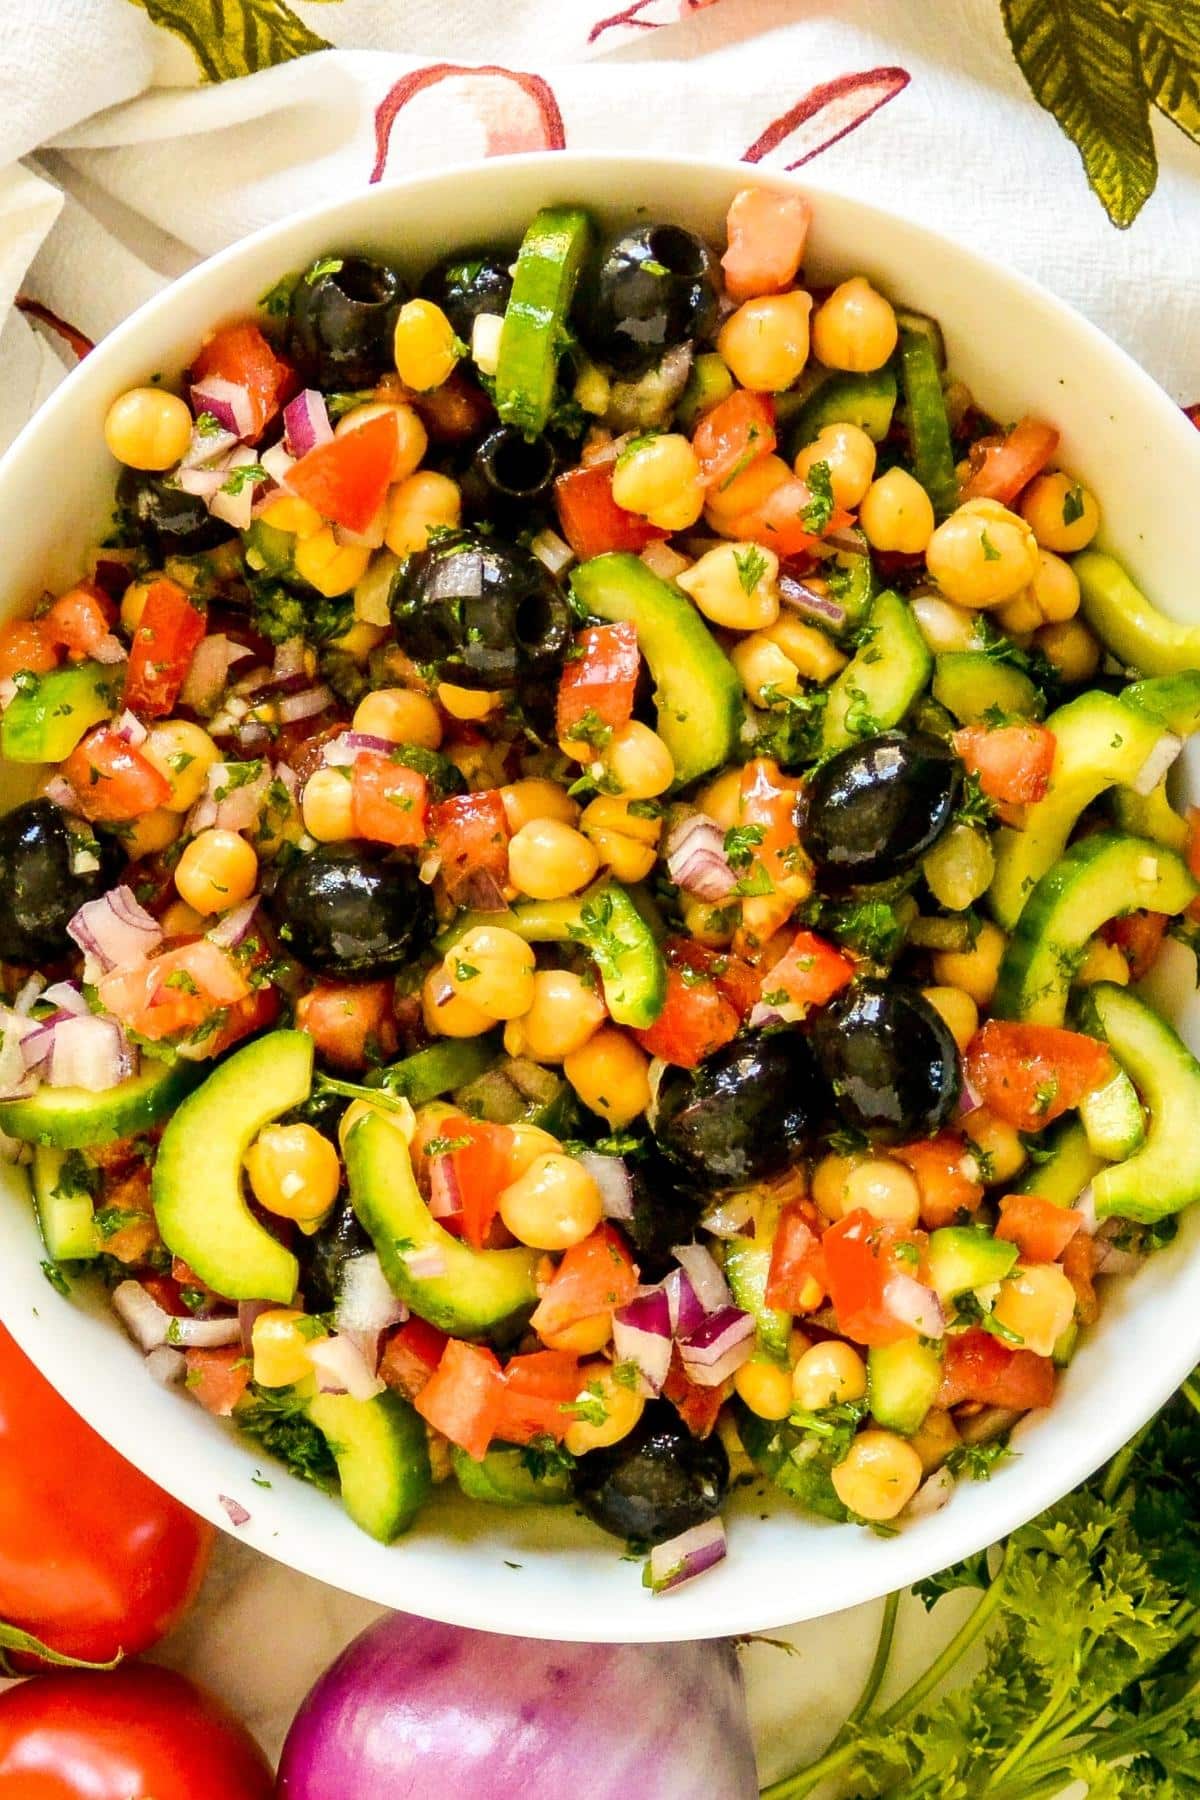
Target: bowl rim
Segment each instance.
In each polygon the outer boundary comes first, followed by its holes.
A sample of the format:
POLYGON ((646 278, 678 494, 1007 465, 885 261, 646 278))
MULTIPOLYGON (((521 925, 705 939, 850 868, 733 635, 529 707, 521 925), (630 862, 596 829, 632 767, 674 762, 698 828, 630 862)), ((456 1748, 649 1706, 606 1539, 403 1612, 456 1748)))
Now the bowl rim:
MULTIPOLYGON (((17 1340, 68 1402, 119 1451, 172 1493, 228 1532, 300 1572, 371 1600, 465 1627, 559 1639, 654 1642, 766 1630, 839 1611, 901 1588, 996 1541, 1060 1498, 1103 1463, 1166 1401, 1200 1357, 1200 1308, 1193 1336, 1161 1342, 1158 1362, 1129 1387, 1131 1405, 1104 1408, 1093 1436, 1063 1460, 1047 1443, 1019 1480, 1007 1479, 973 1491, 971 1505, 953 1508, 884 1542, 861 1533, 861 1552, 837 1594, 816 1601, 767 1576, 768 1561, 710 1618, 699 1582, 666 1605, 655 1605, 625 1572, 620 1590, 614 1584, 622 1565, 616 1540, 599 1546, 613 1560, 614 1592, 601 1618, 567 1602, 544 1628, 526 1606, 514 1620, 494 1604, 475 1602, 470 1577, 473 1544, 459 1545, 458 1576, 419 1571, 419 1538, 408 1559, 395 1556, 403 1591, 381 1599, 381 1583, 340 1554, 339 1534, 310 1529, 301 1503, 316 1498, 290 1477, 277 1485, 300 1493, 259 1529, 235 1529, 206 1475, 194 1474, 183 1448, 137 1431, 137 1407, 123 1408, 98 1395, 69 1332, 51 1330, 24 1302, 39 1297, 36 1261, 25 1275, 0 1276, 0 1315, 17 1340)), ((72 415, 85 392, 103 387, 104 373, 150 322, 162 319, 180 295, 192 295, 271 244, 323 223, 336 241, 340 210, 402 205, 413 193, 463 180, 502 184, 510 170, 553 169, 553 186, 568 190, 574 169, 623 171, 635 182, 639 171, 661 183, 677 171, 726 188, 734 181, 801 192, 840 210, 868 231, 874 220, 900 229, 915 255, 951 253, 972 282, 1000 280, 1036 314, 1056 320, 1101 361, 1115 366, 1171 445, 1200 474, 1200 435, 1159 385, 1108 335, 1035 280, 906 217, 799 174, 713 157, 563 150, 460 162, 437 170, 399 177, 289 213, 217 252, 160 290, 105 337, 27 422, 0 461, 0 493, 60 419, 72 415)), ((801 1527, 809 1521, 779 1495, 779 1510, 801 1527)), ((1079 1403, 1075 1395, 1057 1399, 1055 1408, 1079 1403)), ((374 1571, 376 1558, 363 1555, 362 1567, 374 1571)))

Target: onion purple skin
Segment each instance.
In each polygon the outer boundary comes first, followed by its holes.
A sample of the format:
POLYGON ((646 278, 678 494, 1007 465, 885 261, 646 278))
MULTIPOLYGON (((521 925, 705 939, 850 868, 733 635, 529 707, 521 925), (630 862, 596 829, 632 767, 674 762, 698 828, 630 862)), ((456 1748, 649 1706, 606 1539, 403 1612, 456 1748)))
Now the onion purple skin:
POLYGON ((398 1613, 379 1620, 353 1641, 307 1695, 284 1744, 276 1788, 277 1800, 425 1800, 439 1794, 459 1800, 513 1800, 513 1796, 561 1796, 571 1800, 752 1800, 759 1792, 740 1670, 732 1643, 718 1640, 646 1646, 563 1644, 468 1631, 398 1613))

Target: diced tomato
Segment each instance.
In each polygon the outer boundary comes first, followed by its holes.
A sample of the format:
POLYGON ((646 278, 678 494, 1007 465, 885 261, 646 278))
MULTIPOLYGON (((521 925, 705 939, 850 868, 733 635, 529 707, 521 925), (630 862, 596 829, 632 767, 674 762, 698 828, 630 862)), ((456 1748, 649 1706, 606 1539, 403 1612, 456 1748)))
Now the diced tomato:
POLYGON ((360 427, 316 446, 297 462, 288 473, 288 487, 326 518, 353 532, 364 533, 370 528, 386 497, 397 452, 397 431, 394 413, 387 412, 360 427))
POLYGON ((961 489, 961 499, 991 498, 1008 506, 1026 485, 1046 466, 1058 445, 1059 433, 1053 426, 1027 415, 1002 440, 989 442, 977 456, 974 450, 970 453, 971 473, 961 489))
POLYGON ((514 1140, 510 1127, 478 1121, 457 1113, 440 1118, 438 1136, 432 1143, 444 1142, 449 1147, 438 1150, 426 1147, 435 1194, 440 1187, 455 1204, 446 1213, 460 1218, 462 1236, 476 1249, 482 1248, 497 1210, 499 1194, 510 1181, 514 1140))
POLYGON ((748 962, 730 952, 709 948, 690 938, 671 938, 664 943, 663 952, 669 963, 682 969, 689 969, 698 974, 711 976, 718 990, 734 1009, 743 1023, 761 996, 762 975, 748 962))
POLYGON ((962 1138, 950 1132, 942 1132, 935 1138, 893 1148, 889 1153, 909 1168, 916 1179, 920 1195, 920 1215, 922 1224, 930 1230, 956 1223, 964 1215, 975 1211, 983 1200, 984 1187, 977 1177, 964 1171, 964 1163, 970 1168, 968 1148, 962 1138))
POLYGON ((679 1066, 693 1068, 736 1036, 741 1022, 738 1012, 722 994, 715 980, 711 977, 667 964, 666 998, 658 1019, 651 1026, 632 1033, 648 1054, 679 1066))
POLYGON ((1038 1131, 1065 1112, 1076 1108, 1083 1096, 1112 1077, 1113 1065, 1108 1047, 1093 1038, 1059 1027, 994 1020, 989 1020, 974 1036, 967 1048, 967 1073, 970 1084, 993 1114, 1019 1130, 1038 1131))
POLYGON ((768 1004, 779 1004, 775 996, 782 994, 790 1003, 810 1007, 820 1007, 852 980, 854 969, 853 960, 831 943, 810 930, 801 930, 795 935, 787 952, 763 977, 762 986, 768 1004))
POLYGON ((394 984, 389 978, 372 982, 320 982, 301 996, 296 1005, 296 1026, 311 1035, 323 1059, 343 1069, 360 1070, 393 1054, 398 1046, 392 1003, 394 984))
POLYGON ((632 714, 641 661, 635 625, 628 621, 586 629, 577 635, 573 650, 565 662, 558 692, 556 726, 559 741, 570 741, 582 735, 584 742, 595 743, 599 734, 604 739, 627 722, 632 714))
POLYGON ((1193 425, 1200 431, 1200 403, 1196 403, 1182 409, 1193 425))
POLYGON ((280 997, 274 985, 267 983, 224 1008, 224 1019, 215 1030, 206 1030, 198 1045, 205 1060, 211 1060, 244 1038, 274 1023, 281 1009, 280 997))
POLYGON ((162 1310, 174 1317, 190 1317, 190 1310, 182 1299, 180 1284, 170 1276, 151 1274, 141 1277, 141 1284, 156 1302, 162 1310))
POLYGON ((476 1460, 483 1460, 494 1433, 501 1388, 500 1364, 492 1351, 451 1338, 446 1344, 436 1371, 412 1400, 416 1411, 437 1431, 476 1460))
POLYGON ((1053 1397, 1056 1373, 1052 1362, 1025 1349, 1011 1349, 992 1334, 979 1328, 945 1338, 943 1378, 936 1404, 941 1407, 951 1407, 967 1401, 1021 1411, 1049 1406, 1053 1397))
POLYGON ((1063 1271, 1075 1289, 1077 1317, 1083 1325, 1093 1324, 1099 1315, 1099 1303, 1094 1284, 1097 1262, 1096 1240, 1082 1229, 1073 1236, 1063 1252, 1061 1260, 1063 1271))
POLYGON ((192 367, 192 379, 197 382, 213 377, 234 383, 246 389, 251 399, 251 429, 247 436, 256 441, 294 383, 291 366, 278 357, 258 327, 251 320, 220 329, 201 349, 192 367))
POLYGON ((215 1011, 253 997, 248 980, 229 954, 209 939, 202 938, 167 951, 134 969, 114 971, 101 979, 98 989, 101 1006, 139 1034, 153 1041, 196 1030, 215 1011))
POLYGON ((530 1320, 531 1327, 544 1342, 550 1342, 575 1325, 609 1313, 631 1300, 637 1288, 637 1271, 627 1244, 615 1225, 604 1223, 584 1241, 568 1249, 542 1292, 541 1299, 530 1320))
POLYGON ((715 1428, 722 1408, 731 1390, 731 1382, 715 1386, 704 1386, 692 1382, 683 1364, 679 1348, 675 1345, 672 1351, 672 1359, 662 1391, 663 1397, 674 1405, 691 1434, 698 1439, 707 1438, 715 1428))
POLYGON ((772 453, 776 445, 775 412, 773 403, 768 396, 737 389, 701 418, 694 431, 692 443, 707 489, 720 492, 761 457, 772 453))
POLYGON ((502 1390, 498 1401, 495 1435, 510 1443, 525 1444, 542 1435, 561 1441, 572 1420, 571 1405, 579 1395, 583 1382, 578 1359, 567 1352, 547 1350, 511 1358, 504 1368, 502 1390))
POLYGON ((163 805, 171 793, 167 779, 132 746, 104 725, 85 736, 62 766, 62 773, 76 792, 80 812, 92 822, 121 823, 133 820, 163 805))
POLYGON ((416 847, 427 841, 428 782, 419 772, 395 761, 385 752, 367 751, 358 753, 352 771, 352 823, 355 834, 366 839, 395 846, 416 847))
POLYGON ((976 776, 985 795, 998 802, 1019 805, 1041 801, 1047 790, 1055 758, 1056 741, 1053 733, 1044 726, 1029 721, 994 727, 975 725, 964 727, 953 734, 954 746, 968 771, 976 776))
POLYGON ((729 528, 731 535, 744 540, 753 540, 772 550, 781 558, 791 557, 809 550, 830 533, 851 523, 852 515, 843 508, 835 507, 817 530, 808 522, 814 497, 809 485, 797 476, 777 484, 752 508, 736 515, 729 528))
POLYGON ((1111 919, 1103 928, 1101 934, 1105 941, 1121 949, 1129 965, 1131 979, 1136 982, 1142 980, 1149 971, 1159 954, 1169 921, 1169 915, 1140 909, 1111 919))
POLYGON ((10 679, 20 672, 45 673, 57 667, 57 656, 52 643, 39 622, 32 620, 16 620, 0 629, 0 679, 10 679))
POLYGON ((829 1294, 843 1335, 865 1345, 885 1345, 913 1335, 911 1326, 901 1324, 890 1311, 885 1298, 886 1284, 897 1274, 915 1274, 922 1240, 915 1233, 906 1233, 890 1222, 881 1222, 859 1207, 828 1228, 821 1239, 829 1294))
POLYGON ((766 1306, 795 1314, 814 1310, 827 1292, 827 1272, 820 1239, 814 1227, 814 1216, 810 1205, 801 1200, 789 1200, 782 1209, 773 1242, 765 1297, 766 1306))
POLYGON ((1083 1223, 1083 1213, 1053 1203, 1038 1195, 1005 1195, 999 1202, 1000 1218, 995 1230, 995 1237, 1017 1244, 1024 1262, 1056 1262, 1083 1223))
POLYGON ((387 1338, 379 1363, 379 1376, 393 1389, 411 1401, 426 1386, 436 1370, 448 1341, 447 1334, 413 1314, 387 1338))
POLYGON ((91 583, 83 582, 56 600, 38 623, 41 631, 50 643, 66 649, 71 662, 93 657, 112 662, 123 660, 123 649, 111 628, 115 615, 115 609, 110 599, 91 583))
POLYGON ((671 535, 665 529, 652 525, 648 519, 620 507, 612 497, 613 464, 608 463, 570 469, 557 478, 554 488, 555 503, 563 536, 581 562, 610 551, 641 552, 648 544, 671 535))
POLYGON ((776 761, 757 757, 744 764, 740 783, 739 823, 756 834, 749 864, 742 870, 742 920, 734 941, 736 950, 753 962, 811 887, 809 865, 800 843, 796 819, 798 784, 782 774, 776 761))
POLYGON ((791 285, 801 264, 812 217, 811 203, 799 193, 785 193, 762 188, 746 188, 735 194, 726 218, 728 246, 721 259, 727 295, 736 302, 782 291, 791 285))
POLYGON ((124 695, 126 707, 149 717, 164 717, 172 711, 195 651, 205 633, 205 616, 180 585, 164 577, 150 583, 143 612, 132 641, 124 695))
POLYGON ((484 873, 491 874, 502 888, 508 880, 508 829, 507 818, 499 790, 490 789, 453 797, 430 808, 430 833, 440 858, 440 872, 448 893, 453 899, 472 878, 484 873))
POLYGON ((185 1351, 187 1389, 203 1408, 215 1416, 229 1417, 245 1393, 250 1377, 250 1361, 239 1344, 212 1348, 190 1348, 185 1351))

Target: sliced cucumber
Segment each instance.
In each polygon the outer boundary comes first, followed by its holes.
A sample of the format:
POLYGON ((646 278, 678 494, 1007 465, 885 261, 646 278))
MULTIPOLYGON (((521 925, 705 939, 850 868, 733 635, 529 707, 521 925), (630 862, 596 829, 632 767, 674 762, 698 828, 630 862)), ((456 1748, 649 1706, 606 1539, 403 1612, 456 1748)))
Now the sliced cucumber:
POLYGON ((368 1085, 377 1085, 408 1100, 416 1108, 478 1078, 497 1061, 501 1053, 496 1039, 489 1034, 479 1038, 460 1039, 444 1038, 379 1072, 377 1081, 368 1078, 368 1085))
POLYGON ((101 1251, 100 1235, 95 1223, 93 1199, 87 1189, 71 1178, 72 1172, 66 1152, 38 1145, 33 1152, 32 1181, 35 1212, 48 1257, 55 1262, 93 1260, 101 1251))
POLYGON ((937 1349, 915 1337, 884 1346, 873 1346, 868 1353, 868 1390, 871 1414, 879 1426, 909 1435, 918 1430, 936 1397, 942 1382, 942 1361, 937 1349))
POLYGON ((1097 1156, 1108 1161, 1119 1161, 1129 1156, 1141 1146, 1145 1136, 1145 1122, 1141 1104, 1133 1084, 1123 1070, 1118 1069, 1113 1078, 1103 1086, 1083 1096, 1077 1110, 1089 1147, 1097 1156))
POLYGON ((432 1487, 427 1435, 423 1421, 406 1401, 390 1389, 368 1400, 357 1400, 346 1394, 320 1393, 307 1403, 306 1415, 324 1436, 337 1465, 343 1503, 349 1516, 365 1531, 386 1545, 407 1529, 432 1487))
POLYGON ((899 358, 915 477, 928 494, 938 517, 949 515, 958 502, 958 485, 951 437, 934 340, 928 330, 900 325, 899 358))
POLYGON ((524 1058, 501 1057, 480 1076, 455 1090, 452 1098, 457 1108, 472 1117, 496 1124, 529 1123, 560 1136, 568 1136, 579 1121, 574 1091, 558 1071, 524 1058))
POLYGON ((890 430, 897 400, 897 380, 893 370, 886 366, 869 373, 833 373, 814 390, 795 418, 789 442, 791 456, 814 440, 827 425, 849 422, 862 430, 877 443, 882 441, 890 430))
POLYGON ((1037 884, 1027 900, 1004 953, 992 1007, 995 1016, 1047 1025, 1063 1024, 1071 981, 1090 940, 1108 920, 1139 907, 1173 915, 1184 910, 1200 890, 1180 857, 1153 841, 1114 832, 1097 832, 1072 844, 1037 884))
POLYGON ((1071 1207, 1093 1178, 1105 1165, 1105 1160, 1092 1149, 1083 1126, 1076 1118, 1063 1119, 1045 1135, 1044 1148, 1049 1152, 1041 1162, 1032 1163, 1016 1185, 1016 1192, 1037 1195, 1057 1205, 1071 1207))
POLYGON ((787 1422, 776 1422, 760 1419, 738 1399, 735 1403, 735 1417, 740 1440, 751 1461, 803 1509, 837 1521, 844 1521, 848 1515, 833 1486, 830 1477, 831 1461, 818 1442, 787 1422))
POLYGON ((1152 839, 1179 854, 1186 854, 1190 835, 1186 822, 1175 810, 1169 799, 1165 777, 1145 796, 1131 787, 1119 786, 1112 790, 1111 802, 1114 820, 1121 829, 1139 836, 1152 839))
POLYGON ((1118 1216, 1149 1224, 1178 1211, 1200 1197, 1200 1155, 1197 1151, 1195 1122, 1200 1116, 1200 1064, 1169 1024, 1135 994, 1115 984, 1099 983, 1087 990, 1087 1020, 1104 1036, 1117 1060, 1138 1091, 1148 1116, 1144 1144, 1135 1154, 1096 1173, 1091 1187, 1098 1217, 1118 1216))
POLYGON ((685 387, 675 409, 675 424, 689 434, 701 418, 733 392, 734 384, 729 369, 721 357, 715 352, 704 352, 694 358, 685 387))
POLYGON ((976 724, 992 711, 1019 718, 1040 719, 1044 712, 1044 697, 1025 673, 1011 664, 998 662, 984 652, 963 651, 940 654, 936 658, 932 690, 935 699, 951 713, 960 725, 976 724))
POLYGON ((766 1306, 765 1294, 772 1254, 772 1241, 760 1242, 757 1232, 755 1239, 739 1237, 730 1240, 725 1257, 725 1274, 736 1305, 754 1316, 758 1348, 775 1361, 787 1360, 792 1321, 792 1314, 766 1306))
POLYGON ((1080 584, 1082 613, 1087 623, 1119 661, 1150 676, 1165 676, 1200 668, 1200 626, 1182 624, 1164 615, 1149 601, 1114 557, 1091 548, 1074 557, 1072 565, 1080 584))
POLYGON ((22 763, 61 762, 70 755, 86 732, 94 725, 111 716, 116 706, 121 684, 121 671, 110 665, 86 662, 30 677, 28 684, 18 691, 4 711, 0 734, 0 747, 6 760, 22 763))
POLYGON ((821 750, 824 754, 897 725, 926 684, 933 662, 910 608, 894 591, 886 590, 877 596, 870 611, 867 639, 829 687, 823 722, 821 750))
POLYGON ((557 1468, 540 1475, 533 1473, 525 1460, 527 1453, 518 1447, 498 1445, 488 1450, 482 1460, 477 1461, 453 1444, 450 1450, 451 1465, 460 1489, 470 1499, 499 1506, 546 1505, 563 1505, 572 1499, 572 1488, 567 1468, 557 1468))
POLYGON ((554 404, 559 358, 566 344, 567 322, 575 290, 591 242, 592 228, 588 215, 579 208, 564 206, 542 209, 531 222, 519 250, 511 294, 504 315, 495 382, 495 399, 500 418, 532 439, 544 430, 554 404))
POLYGON ((962 1293, 992 1284, 1003 1279, 1017 1261, 1018 1249, 1016 1244, 995 1238, 986 1228, 974 1226, 951 1226, 935 1230, 930 1236, 928 1248, 929 1279, 941 1299, 952 1299, 962 1293))
POLYGON ((55 1088, 44 1085, 29 1098, 0 1102, 0 1131, 23 1141, 63 1149, 90 1147, 137 1135, 167 1117, 208 1074, 205 1064, 181 1059, 172 1065, 145 1055, 140 1073, 115 1087, 98 1092, 76 1087, 55 1088))

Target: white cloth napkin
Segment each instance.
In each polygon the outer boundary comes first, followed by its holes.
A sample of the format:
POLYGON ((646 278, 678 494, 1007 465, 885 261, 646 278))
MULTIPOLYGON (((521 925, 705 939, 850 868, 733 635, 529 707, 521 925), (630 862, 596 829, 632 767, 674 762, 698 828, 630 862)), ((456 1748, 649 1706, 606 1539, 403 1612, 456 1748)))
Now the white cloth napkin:
POLYGON ((236 56, 235 26, 287 17, 338 46, 217 85, 204 85, 183 39, 151 23, 157 0, 0 0, 0 343, 0 447, 73 363, 72 333, 96 340, 145 297, 199 258, 295 208, 452 160, 540 147, 675 149, 802 167, 814 180, 917 218, 1041 279, 1123 343, 1183 404, 1200 400, 1200 150, 1158 119, 1159 188, 1131 230, 1115 231, 1087 189, 1075 151, 1030 96, 1010 54, 995 0, 625 0, 227 0, 174 0, 162 10, 190 19, 223 16, 232 35, 220 55, 236 56))

